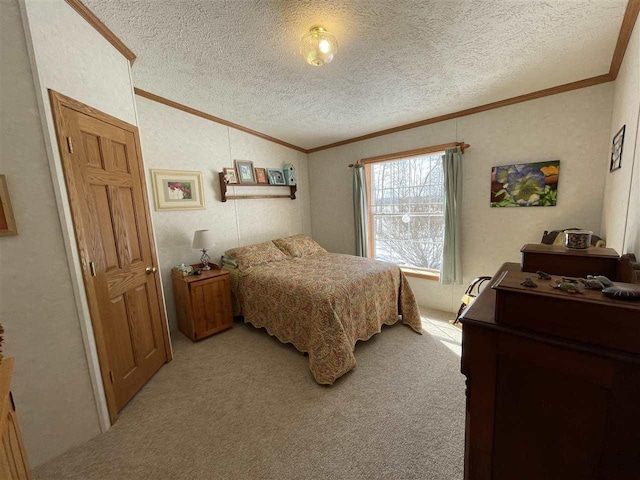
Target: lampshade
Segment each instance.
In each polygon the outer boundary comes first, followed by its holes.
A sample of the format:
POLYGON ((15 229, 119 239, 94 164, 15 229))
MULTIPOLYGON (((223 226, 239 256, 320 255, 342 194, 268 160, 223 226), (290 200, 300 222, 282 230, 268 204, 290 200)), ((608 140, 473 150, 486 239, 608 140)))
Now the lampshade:
POLYGON ((337 42, 336 38, 321 26, 313 26, 309 32, 302 37, 301 42, 300 50, 306 61, 310 64, 316 66, 321 66, 331 62, 337 52, 337 42))
POLYGON ((196 231, 195 230, 192 247, 195 249, 206 249, 214 247, 215 245, 214 237, 212 232, 208 230, 200 230, 196 231))

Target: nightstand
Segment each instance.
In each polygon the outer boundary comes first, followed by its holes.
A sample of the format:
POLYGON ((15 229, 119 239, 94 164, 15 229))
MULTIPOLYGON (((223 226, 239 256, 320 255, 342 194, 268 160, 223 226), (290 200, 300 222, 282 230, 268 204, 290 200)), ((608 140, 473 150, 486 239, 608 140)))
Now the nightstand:
MULTIPOLYGON (((183 276, 180 271, 172 268, 172 278, 179 330, 193 341, 199 340, 229 328, 233 327, 233 319, 230 287, 229 272, 221 269, 217 265, 211 264, 212 269, 199 275, 183 276)), ((194 270, 201 268, 200 264, 193 265, 194 270)))

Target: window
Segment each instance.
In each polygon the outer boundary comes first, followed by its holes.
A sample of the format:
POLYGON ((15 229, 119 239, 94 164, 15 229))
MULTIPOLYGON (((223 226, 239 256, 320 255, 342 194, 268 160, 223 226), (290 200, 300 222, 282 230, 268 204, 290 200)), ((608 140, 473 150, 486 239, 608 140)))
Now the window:
POLYGON ((444 227, 444 178, 442 166, 442 152, 438 152, 376 163, 367 164, 369 189, 369 206, 370 256, 376 259, 392 262, 426 276, 438 276, 433 274, 439 272, 442 262, 444 227))

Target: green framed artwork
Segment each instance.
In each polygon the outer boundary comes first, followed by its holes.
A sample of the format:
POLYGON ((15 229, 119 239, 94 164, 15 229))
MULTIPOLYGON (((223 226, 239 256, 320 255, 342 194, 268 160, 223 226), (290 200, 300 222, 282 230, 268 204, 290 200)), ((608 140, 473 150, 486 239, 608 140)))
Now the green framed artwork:
POLYGON ((491 171, 491 192, 490 203, 491 207, 520 207, 543 206, 556 206, 558 183, 560 168, 560 160, 499 166, 493 167, 491 171))

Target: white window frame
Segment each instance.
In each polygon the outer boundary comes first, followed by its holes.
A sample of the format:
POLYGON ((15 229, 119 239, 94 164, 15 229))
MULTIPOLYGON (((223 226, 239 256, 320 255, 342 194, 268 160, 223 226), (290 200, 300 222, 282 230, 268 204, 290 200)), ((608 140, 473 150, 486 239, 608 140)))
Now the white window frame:
MULTIPOLYGON (((375 248, 374 215, 372 209, 372 199, 373 195, 372 182, 372 166, 379 163, 403 160, 414 158, 418 156, 440 156, 444 155, 443 145, 435 147, 431 147, 375 157, 359 161, 365 164, 365 170, 367 190, 368 212, 368 257, 374 259, 375 248)), ((430 269, 410 266, 401 266, 402 270, 406 275, 431 280, 439 280, 440 276, 440 271, 436 269, 430 269)))

